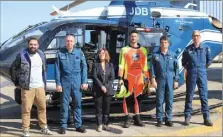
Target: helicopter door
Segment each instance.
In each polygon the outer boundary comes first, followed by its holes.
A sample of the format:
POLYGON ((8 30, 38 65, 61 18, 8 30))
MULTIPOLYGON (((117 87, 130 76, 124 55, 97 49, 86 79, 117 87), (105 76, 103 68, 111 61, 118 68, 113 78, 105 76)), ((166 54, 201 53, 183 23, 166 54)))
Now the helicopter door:
POLYGON ((109 42, 107 48, 110 55, 111 62, 112 62, 114 67, 115 73, 116 79, 118 75, 118 67, 119 59, 119 55, 121 48, 125 46, 126 44, 126 35, 124 30, 120 31, 122 30, 116 30, 109 32, 109 34, 108 38, 109 42))
POLYGON ((88 69, 88 77, 91 78, 92 78, 92 72, 91 74, 92 68, 92 66, 95 59, 97 53, 99 49, 107 47, 106 46, 106 34, 104 30, 100 30, 95 28, 98 26, 86 26, 84 41, 84 46, 82 47, 82 51, 84 52, 87 63, 88 69))

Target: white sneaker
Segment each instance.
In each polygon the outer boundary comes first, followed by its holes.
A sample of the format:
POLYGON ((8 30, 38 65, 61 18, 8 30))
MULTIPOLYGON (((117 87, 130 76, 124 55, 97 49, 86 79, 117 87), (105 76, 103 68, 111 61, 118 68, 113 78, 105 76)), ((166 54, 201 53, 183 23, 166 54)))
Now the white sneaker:
POLYGON ((30 137, 29 131, 25 130, 27 131, 23 131, 23 137, 30 137))
POLYGON ((46 126, 40 130, 42 131, 41 132, 46 135, 53 135, 51 131, 49 130, 48 126, 46 126))
POLYGON ((97 131, 100 132, 102 131, 102 125, 98 125, 100 126, 97 126, 97 131))

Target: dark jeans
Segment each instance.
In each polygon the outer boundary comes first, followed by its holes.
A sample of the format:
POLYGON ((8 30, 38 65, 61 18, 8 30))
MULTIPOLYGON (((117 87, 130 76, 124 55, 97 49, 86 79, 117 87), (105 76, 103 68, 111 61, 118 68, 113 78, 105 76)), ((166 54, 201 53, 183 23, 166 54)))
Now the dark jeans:
POLYGON ((104 125, 108 125, 109 121, 110 105, 110 101, 111 103, 112 96, 108 96, 104 94, 101 95, 96 97, 94 97, 96 110, 96 122, 98 126, 102 124, 102 121, 104 125))

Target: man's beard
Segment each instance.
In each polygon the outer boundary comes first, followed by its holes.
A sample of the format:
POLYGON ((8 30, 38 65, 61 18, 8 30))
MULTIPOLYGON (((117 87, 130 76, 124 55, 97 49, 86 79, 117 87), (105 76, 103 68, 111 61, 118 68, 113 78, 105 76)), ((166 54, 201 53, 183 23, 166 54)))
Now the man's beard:
POLYGON ((35 54, 37 51, 37 49, 33 48, 29 48, 28 50, 30 54, 35 54))

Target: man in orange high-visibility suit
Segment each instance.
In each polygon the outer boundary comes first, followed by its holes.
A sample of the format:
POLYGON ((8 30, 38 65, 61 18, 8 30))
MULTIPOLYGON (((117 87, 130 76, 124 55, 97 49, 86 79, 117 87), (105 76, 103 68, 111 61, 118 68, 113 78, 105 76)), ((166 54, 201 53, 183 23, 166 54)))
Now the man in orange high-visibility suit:
POLYGON ((134 119, 134 124, 138 126, 145 126, 141 120, 139 114, 140 100, 144 85, 145 80, 147 81, 149 77, 147 59, 147 52, 146 48, 142 47, 138 44, 138 38, 139 40, 138 31, 134 30, 130 32, 130 45, 127 46, 122 48, 120 52, 119 61, 119 85, 124 84, 128 90, 131 94, 130 96, 126 97, 124 97, 123 104, 123 108, 125 115, 125 122, 123 127, 126 128, 130 127, 130 118, 128 113, 129 111, 129 107, 130 107, 134 106, 134 110, 135 114, 134 119))

